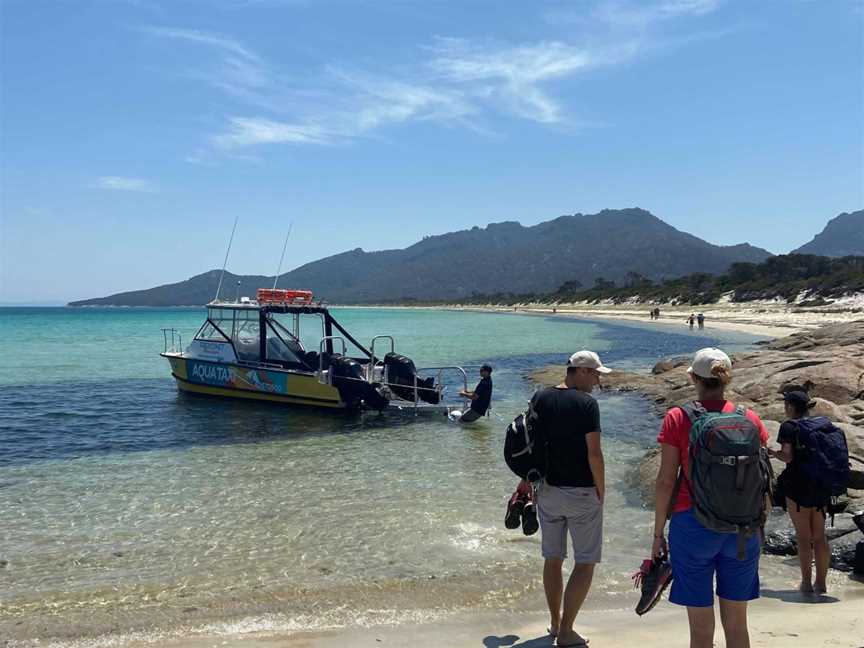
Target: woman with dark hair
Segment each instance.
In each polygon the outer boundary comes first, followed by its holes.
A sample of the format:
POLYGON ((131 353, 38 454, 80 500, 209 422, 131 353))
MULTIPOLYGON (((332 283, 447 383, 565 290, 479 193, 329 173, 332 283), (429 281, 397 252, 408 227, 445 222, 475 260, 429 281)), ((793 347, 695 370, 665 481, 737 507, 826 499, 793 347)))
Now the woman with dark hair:
POLYGON ((661 448, 661 463, 656 483, 654 538, 651 557, 662 556, 668 550, 664 532, 667 518, 671 517, 669 532, 669 556, 674 576, 669 601, 687 607, 691 648, 710 648, 713 644, 715 624, 714 605, 714 581, 716 576, 716 593, 719 600, 720 616, 727 648, 748 648, 747 602, 759 597, 758 569, 761 543, 755 533, 745 540, 734 534, 718 532, 703 525, 695 514, 691 496, 690 435, 693 424, 687 410, 698 407, 702 416, 739 413, 738 423, 758 432, 758 444, 764 447, 768 440, 768 433, 758 415, 751 410, 742 411, 725 398, 725 389, 732 379, 731 359, 721 349, 708 348, 697 351, 688 372, 697 394, 696 401, 683 407, 673 407, 666 413, 658 438, 661 448))
POLYGON ((802 580, 799 589, 805 593, 824 593, 826 589, 826 580, 830 559, 830 552, 825 533, 826 509, 830 501, 830 493, 823 492, 802 470, 802 465, 806 459, 806 449, 799 442, 797 421, 808 416, 813 403, 807 391, 798 387, 785 390, 783 395, 787 420, 781 425, 777 440, 781 447, 779 451, 769 450, 769 454, 788 465, 778 478, 777 487, 781 494, 785 496, 785 506, 795 527, 802 580), (815 584, 812 580, 812 563, 815 555, 816 569, 815 584))

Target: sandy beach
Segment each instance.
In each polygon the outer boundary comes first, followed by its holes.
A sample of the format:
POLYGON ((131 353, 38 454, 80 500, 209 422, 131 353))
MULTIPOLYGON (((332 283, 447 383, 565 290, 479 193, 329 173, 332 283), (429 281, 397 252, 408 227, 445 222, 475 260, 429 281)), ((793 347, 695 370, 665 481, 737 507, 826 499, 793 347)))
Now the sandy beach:
MULTIPOLYGON (((523 613, 510 611, 476 613, 464 612, 433 622, 408 625, 386 625, 362 628, 339 628, 313 632, 281 633, 235 630, 159 642, 137 641, 126 645, 133 648, 157 645, 161 648, 207 648, 223 646, 241 648, 353 648, 431 646, 446 648, 546 648, 555 645, 546 632, 547 616, 539 612, 523 613)), ((832 586, 828 594, 820 597, 805 597, 794 590, 794 567, 790 567, 790 577, 787 581, 763 582, 761 598, 751 604, 749 612, 751 645, 755 648, 782 648, 796 646, 843 648, 861 648, 864 644, 864 585, 842 578, 845 583, 832 586)), ((640 618, 630 609, 605 609, 592 602, 590 596, 575 626, 590 640, 591 648, 671 648, 688 646, 686 610, 663 601, 648 614, 640 618)), ((714 646, 726 646, 718 619, 714 646)), ((634 605, 637 597, 635 591, 632 596, 634 605)), ((533 596, 543 597, 539 590, 533 596)), ((542 563, 538 557, 538 571, 542 563)))
POLYGON ((445 304, 433 306, 350 306, 350 308, 459 310, 485 312, 517 313, 530 315, 555 316, 633 322, 646 327, 673 327, 678 330, 688 330, 687 318, 692 313, 703 313, 705 317, 705 329, 732 331, 773 338, 814 329, 827 324, 842 323, 864 319, 864 294, 856 294, 833 301, 829 306, 807 307, 781 300, 738 302, 726 300, 699 306, 638 303, 615 304, 610 302, 598 303, 562 303, 555 305, 539 303, 527 303, 508 306, 493 304, 445 304), (660 318, 652 321, 648 312, 656 306, 661 310, 660 318))
MULTIPOLYGON (((695 307, 683 306, 658 305, 661 312, 659 320, 651 320, 648 314, 653 305, 643 304, 561 304, 553 308, 546 304, 527 304, 510 307, 487 305, 477 309, 499 312, 517 312, 534 314, 566 316, 637 322, 645 326, 670 325, 680 329, 688 329, 687 318, 692 313, 703 313, 705 317, 705 330, 718 329, 739 332, 768 337, 779 337, 817 328, 826 324, 842 323, 864 319, 864 295, 858 295, 838 302, 828 307, 803 308, 780 301, 767 301, 736 303, 727 301, 695 307)), ((470 306, 453 306, 458 309, 475 310, 470 306)))

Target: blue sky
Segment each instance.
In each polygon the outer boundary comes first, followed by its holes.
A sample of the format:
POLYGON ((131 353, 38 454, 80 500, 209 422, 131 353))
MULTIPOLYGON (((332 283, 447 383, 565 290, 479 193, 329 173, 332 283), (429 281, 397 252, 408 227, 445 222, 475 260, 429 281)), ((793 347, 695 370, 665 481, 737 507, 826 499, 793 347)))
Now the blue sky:
POLYGON ((726 2, 711 0, 505 2, 246 0, 56 2, 0 0, 2 53, 2 220, 0 224, 0 302, 68 301, 181 280, 221 265, 233 218, 241 216, 228 269, 240 273, 274 274, 288 223, 295 222, 284 270, 355 247, 373 250, 407 246, 425 236, 511 219, 529 225, 572 213, 641 206, 680 229, 721 245, 746 241, 780 254, 807 242, 837 213, 860 209, 864 203, 864 8, 860 0, 726 2))

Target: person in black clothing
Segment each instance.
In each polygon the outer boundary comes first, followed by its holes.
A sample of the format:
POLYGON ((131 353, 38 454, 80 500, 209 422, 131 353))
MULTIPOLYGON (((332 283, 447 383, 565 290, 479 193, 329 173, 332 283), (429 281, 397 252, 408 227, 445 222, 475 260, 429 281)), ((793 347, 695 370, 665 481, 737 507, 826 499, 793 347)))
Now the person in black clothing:
POLYGON ((490 406, 493 386, 491 378, 492 368, 490 364, 483 364, 480 369, 480 373, 481 379, 473 391, 469 390, 464 390, 460 391, 460 395, 471 400, 470 409, 464 413, 459 420, 462 423, 470 423, 475 421, 485 415, 490 406))
POLYGON ((599 407, 590 393, 599 383, 600 375, 612 371, 603 366, 596 353, 584 350, 573 354, 568 361, 565 379, 560 385, 539 391, 532 399, 532 406, 543 435, 548 440, 546 476, 537 489, 536 498, 540 521, 542 554, 544 558, 543 582, 550 614, 550 633, 557 636, 558 645, 582 645, 586 642, 573 628, 573 624, 590 588, 595 564, 600 562, 602 546, 602 509, 605 490, 604 463, 600 440, 599 407), (574 565, 565 590, 561 570, 567 554, 567 534, 572 542, 574 565))
POLYGON ((799 589, 806 593, 824 593, 826 589, 826 579, 830 558, 830 552, 825 533, 826 508, 830 500, 830 494, 820 491, 816 484, 803 473, 801 466, 807 460, 806 451, 799 443, 797 420, 807 416, 813 404, 808 393, 802 388, 793 388, 783 392, 787 420, 781 425, 777 440, 781 447, 780 451, 768 450, 770 454, 788 465, 778 477, 777 488, 785 498, 785 506, 795 527, 802 580, 799 589), (815 555, 816 569, 815 584, 812 580, 812 561, 815 555))

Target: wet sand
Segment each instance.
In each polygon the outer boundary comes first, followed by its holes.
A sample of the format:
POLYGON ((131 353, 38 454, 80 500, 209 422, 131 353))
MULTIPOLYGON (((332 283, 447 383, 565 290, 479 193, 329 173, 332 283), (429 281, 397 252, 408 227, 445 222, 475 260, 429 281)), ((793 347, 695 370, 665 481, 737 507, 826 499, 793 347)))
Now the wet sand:
MULTIPOLYGON (((383 626, 371 628, 348 628, 277 635, 259 632, 233 635, 188 637, 157 644, 161 648, 206 648, 222 646, 244 648, 350 648, 434 646, 445 648, 541 648, 554 646, 553 641, 546 633, 547 619, 545 614, 535 612, 523 614, 508 611, 493 613, 461 613, 433 623, 404 626, 383 626)), ((782 648, 796 646, 844 648, 860 648, 864 643, 864 584, 848 581, 846 585, 832 587, 825 597, 808 597, 798 594, 792 582, 763 582, 762 597, 751 604, 749 612, 750 639, 752 648, 782 648)), ((590 593, 588 607, 577 621, 577 629, 590 640, 590 648, 671 648, 688 645, 688 629, 685 609, 664 601, 641 619, 631 609, 602 610, 590 609, 590 593)), ((725 646, 718 617, 716 623, 715 646, 725 646)), ((150 643, 131 643, 136 648, 154 645, 150 643)))

